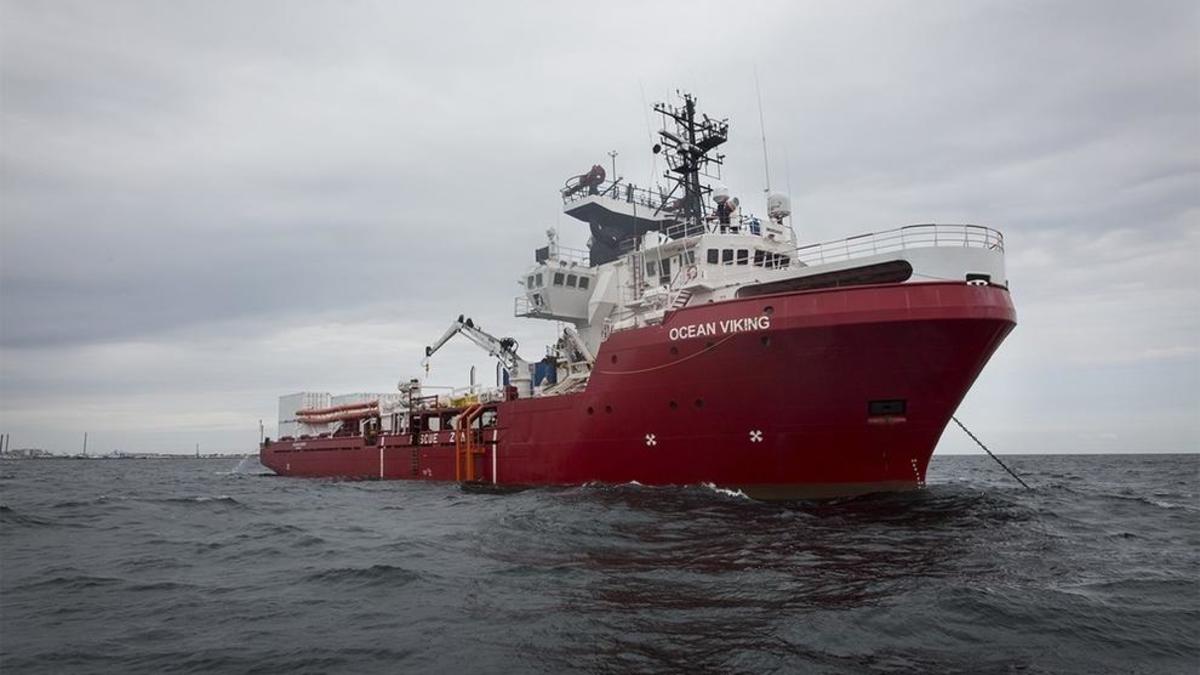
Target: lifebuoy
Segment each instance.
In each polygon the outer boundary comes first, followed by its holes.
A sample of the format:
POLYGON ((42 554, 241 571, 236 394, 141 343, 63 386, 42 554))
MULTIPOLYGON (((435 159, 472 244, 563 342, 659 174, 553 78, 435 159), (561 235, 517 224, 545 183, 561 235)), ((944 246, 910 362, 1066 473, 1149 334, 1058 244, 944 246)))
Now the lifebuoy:
POLYGON ((697 267, 694 265, 689 265, 685 273, 686 279, 690 281, 695 279, 697 277, 698 273, 697 267))

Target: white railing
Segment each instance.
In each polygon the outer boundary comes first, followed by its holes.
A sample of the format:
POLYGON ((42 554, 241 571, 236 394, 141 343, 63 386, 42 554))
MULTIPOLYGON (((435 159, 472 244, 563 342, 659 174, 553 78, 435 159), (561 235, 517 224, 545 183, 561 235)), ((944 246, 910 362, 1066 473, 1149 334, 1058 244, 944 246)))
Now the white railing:
MULTIPOLYGON (((671 240, 707 234, 733 234, 752 235, 758 237, 765 237, 783 233, 772 222, 759 219, 752 216, 738 216, 732 219, 730 223, 720 223, 715 216, 707 216, 701 224, 690 222, 679 222, 651 231, 660 233, 671 240)), ((641 238, 628 238, 621 241, 618 248, 619 252, 626 253, 636 249, 641 238)))
POLYGON ((836 262, 912 248, 939 247, 961 247, 982 248, 1000 251, 1004 250, 1003 234, 985 226, 965 224, 922 224, 903 227, 878 233, 870 233, 839 240, 806 245, 795 249, 797 261, 809 265, 836 262))
POLYGON ((530 302, 528 297, 524 295, 519 295, 514 298, 514 317, 520 317, 541 314, 543 310, 542 306, 535 305, 530 302))
POLYGON ((548 261, 564 262, 578 264, 589 264, 590 260, 590 253, 588 250, 571 248, 561 246, 554 244, 549 247, 549 256, 548 261))
POLYGON ((604 197, 614 200, 634 204, 657 211, 663 208, 667 201, 667 196, 660 189, 657 193, 634 185, 618 181, 605 181, 595 186, 587 187, 581 187, 571 184, 561 190, 564 206, 591 197, 604 197))

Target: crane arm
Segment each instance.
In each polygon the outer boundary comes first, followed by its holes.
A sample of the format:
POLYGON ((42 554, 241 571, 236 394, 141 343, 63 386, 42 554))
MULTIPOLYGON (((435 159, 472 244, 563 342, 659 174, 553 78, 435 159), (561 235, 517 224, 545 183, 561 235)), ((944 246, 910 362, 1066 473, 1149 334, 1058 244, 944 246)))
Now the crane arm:
POLYGON ((427 366, 430 359, 440 348, 454 336, 461 333, 491 356, 499 359, 507 369, 527 368, 528 364, 516 354, 517 342, 511 338, 496 338, 475 325, 472 320, 460 315, 434 344, 426 347, 425 354, 422 365, 427 366))
POLYGON ((581 358, 590 366, 594 364, 594 356, 574 327, 568 325, 564 327, 564 333, 581 358))
POLYGON ((433 354, 437 352, 440 348, 462 329, 464 322, 464 318, 461 314, 457 320, 453 322, 443 335, 434 343, 425 349, 425 356, 421 362, 423 368, 427 366, 433 354))

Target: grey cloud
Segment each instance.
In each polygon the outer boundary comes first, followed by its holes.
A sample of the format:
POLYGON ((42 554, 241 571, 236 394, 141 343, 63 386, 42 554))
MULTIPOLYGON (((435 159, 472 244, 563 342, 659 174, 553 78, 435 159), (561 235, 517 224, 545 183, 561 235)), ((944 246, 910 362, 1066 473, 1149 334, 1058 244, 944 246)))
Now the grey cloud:
MULTIPOLYGON (((1038 320, 1020 327, 1008 344, 1018 374, 1045 367, 1071 335, 1049 325, 1055 312, 1074 303, 1073 322, 1116 335, 1127 352, 1166 354, 1194 369, 1198 358, 1171 351, 1196 325, 1196 312, 1173 304, 1196 297, 1196 285, 1176 249, 1195 249, 1200 205, 1200 68, 1195 55, 1200 11, 1194 3, 761 4, 735 9, 725 3, 635 4, 567 9, 542 5, 343 3, 5 3, 0 46, 0 386, 5 421, 71 400, 171 390, 187 379, 222 401, 222 380, 156 360, 162 352, 208 364, 215 344, 247 370, 223 380, 270 404, 280 389, 349 381, 391 382, 409 364, 333 359, 316 344, 267 357, 272 339, 305 326, 342 322, 349 340, 370 321, 399 344, 419 344, 460 311, 478 316, 532 348, 553 328, 510 319, 515 283, 547 226, 557 225, 568 244, 583 245, 586 228, 560 215, 556 191, 564 179, 618 150, 619 173, 642 183, 652 180, 646 105, 689 87, 708 111, 734 122, 725 181, 753 205, 763 181, 754 74, 760 75, 774 187, 790 187, 802 239, 828 239, 915 222, 969 220, 1004 229, 1019 309, 1038 320), (1158 293, 1145 326, 1120 323, 1146 300, 1120 290, 1120 277, 1134 276, 1158 293), (37 391, 37 404, 17 402, 17 391, 37 391), (81 376, 55 370, 55 362, 70 363, 81 376)), ((448 370, 472 358, 465 349, 448 357, 448 370)), ((985 374, 978 397, 994 396, 985 374)))

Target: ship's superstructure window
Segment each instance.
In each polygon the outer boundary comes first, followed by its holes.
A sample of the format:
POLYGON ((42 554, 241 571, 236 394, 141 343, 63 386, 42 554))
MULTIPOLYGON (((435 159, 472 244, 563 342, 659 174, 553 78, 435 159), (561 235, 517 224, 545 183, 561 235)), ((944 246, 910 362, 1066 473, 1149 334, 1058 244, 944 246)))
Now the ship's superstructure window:
POLYGON ((556 272, 553 277, 553 285, 558 286, 562 286, 564 282, 564 274, 560 272, 556 272))
POLYGON ((530 275, 527 280, 526 288, 534 288, 535 281, 535 277, 532 275, 530 275))
POLYGON ((684 264, 695 264, 695 250, 688 250, 683 253, 682 257, 684 261, 684 264))
POLYGON ((733 249, 722 249, 722 258, 721 260, 722 264, 732 264, 734 254, 733 249))
POLYGON ((754 255, 754 266, 763 267, 770 269, 784 269, 789 267, 790 263, 790 258, 784 254, 780 254, 759 250, 755 250, 754 255))
POLYGON ((737 265, 748 265, 749 261, 749 249, 737 249, 737 265))
POLYGON ((570 288, 575 288, 577 285, 578 277, 573 274, 569 274, 566 278, 566 286, 570 288))
POLYGON ((578 283, 578 287, 581 289, 587 289, 589 285, 589 278, 585 276, 580 276, 578 283))
POLYGON ((717 249, 707 249, 707 262, 710 264, 719 264, 720 251, 717 249))
POLYGON ((540 272, 536 274, 536 287, 542 287, 544 284, 543 276, 540 272))
POLYGON ((671 266, 671 259, 667 258, 662 261, 661 268, 660 283, 666 284, 670 282, 671 266))
POLYGON ((648 261, 646 264, 646 272, 647 276, 653 277, 656 273, 656 263, 653 261, 648 261))

